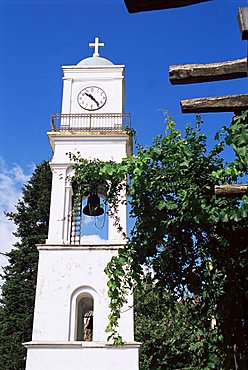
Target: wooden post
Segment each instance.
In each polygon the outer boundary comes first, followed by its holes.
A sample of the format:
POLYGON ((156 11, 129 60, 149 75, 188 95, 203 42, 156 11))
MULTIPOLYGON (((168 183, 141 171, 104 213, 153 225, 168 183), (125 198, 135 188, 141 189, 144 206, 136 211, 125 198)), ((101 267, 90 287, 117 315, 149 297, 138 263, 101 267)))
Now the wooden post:
POLYGON ((202 98, 183 100, 180 102, 182 111, 184 113, 192 113, 215 112, 233 112, 238 113, 244 110, 248 110, 248 94, 242 94, 240 95, 222 96, 202 98))
POLYGON ((215 188, 215 193, 217 196, 228 197, 232 197, 230 198, 237 197, 241 197, 244 195, 248 195, 248 185, 246 184, 233 184, 229 185, 216 185, 215 188))
POLYGON ((248 7, 243 7, 238 9, 238 18, 241 34, 242 41, 243 40, 248 40, 248 7))
POLYGON ((181 7, 195 4, 203 2, 210 1, 211 0, 124 0, 129 13, 132 13, 146 11, 157 10, 164 9, 181 7))
POLYGON ((240 78, 247 77, 247 58, 240 59, 224 62, 213 63, 205 64, 193 64, 173 65, 169 67, 169 72, 170 80, 171 84, 186 84, 206 82, 223 80, 240 78))

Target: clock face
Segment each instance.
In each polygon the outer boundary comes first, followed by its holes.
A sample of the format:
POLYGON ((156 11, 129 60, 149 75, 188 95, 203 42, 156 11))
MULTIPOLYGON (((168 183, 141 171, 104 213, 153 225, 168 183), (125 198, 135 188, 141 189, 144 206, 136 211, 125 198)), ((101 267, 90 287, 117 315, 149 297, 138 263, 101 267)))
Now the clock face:
POLYGON ((90 111, 94 111, 99 109, 103 107, 107 101, 107 97, 105 92, 100 88, 96 86, 89 86, 80 91, 77 98, 78 104, 84 109, 90 111))

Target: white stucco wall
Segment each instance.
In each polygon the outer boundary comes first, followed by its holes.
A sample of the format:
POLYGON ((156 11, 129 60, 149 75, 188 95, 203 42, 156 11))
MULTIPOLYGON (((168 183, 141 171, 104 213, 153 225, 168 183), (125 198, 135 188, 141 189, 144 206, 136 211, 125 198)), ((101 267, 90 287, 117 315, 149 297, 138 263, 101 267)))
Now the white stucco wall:
MULTIPOLYGON (((71 203, 70 180, 69 178, 72 173, 71 169, 73 164, 70 159, 67 153, 77 154, 79 152, 82 158, 89 159, 99 159, 105 161, 111 160, 119 162, 128 155, 131 155, 131 140, 127 134, 101 135, 94 135, 55 133, 48 133, 49 137, 54 154, 51 164, 53 175, 51 198, 49 228, 47 244, 68 244, 69 240, 68 223, 70 222, 69 218, 71 214, 71 203)), ((123 240, 121 235, 114 225, 114 220, 109 218, 108 239, 114 242, 123 240)), ((119 213, 120 221, 124 231, 127 227, 127 210, 125 205, 119 204, 119 213)))
POLYGON ((121 245, 115 246, 107 245, 53 246, 49 245, 38 246, 39 252, 39 264, 32 341, 24 344, 28 349, 27 353, 26 370, 101 370, 139 370, 139 351, 140 343, 134 342, 133 323, 133 306, 132 295, 127 295, 128 302, 123 308, 120 321, 119 332, 126 344, 122 347, 114 347, 107 340, 107 334, 105 330, 108 323, 109 310, 108 306, 109 300, 107 294, 107 277, 104 272, 104 268, 112 256, 116 255, 121 245), (93 341, 89 342, 75 341, 76 325, 76 299, 83 292, 90 293, 94 300, 93 341))
POLYGON ((63 90, 62 109, 62 113, 89 113, 79 106, 77 102, 77 97, 79 92, 86 87, 91 86, 97 86, 102 88, 105 92, 107 96, 106 104, 97 112, 102 113, 122 113, 125 101, 124 76, 124 65, 113 65, 109 66, 92 66, 88 67, 72 66, 62 66, 64 75, 63 79, 64 83, 63 90))
POLYGON ((98 344, 98 347, 90 347, 82 346, 79 344, 74 344, 68 345, 64 343, 55 345, 47 344, 39 347, 34 344, 29 346, 26 370, 105 370, 138 370, 139 366, 139 344, 129 344, 123 347, 112 347, 98 344))
MULTIPOLYGON (((105 332, 108 322, 109 309, 108 307, 109 301, 107 293, 107 277, 104 270, 111 257, 117 254, 119 246, 102 245, 58 246, 50 246, 39 246, 39 264, 34 317, 32 341, 75 341, 76 323, 76 310, 75 301, 76 297, 84 291, 91 293, 94 299, 94 312, 93 341, 107 341, 107 333, 105 332)), ((120 334, 125 341, 134 341, 133 324, 133 319, 132 296, 128 296, 128 303, 123 309, 124 313, 121 315, 120 326, 120 334)))

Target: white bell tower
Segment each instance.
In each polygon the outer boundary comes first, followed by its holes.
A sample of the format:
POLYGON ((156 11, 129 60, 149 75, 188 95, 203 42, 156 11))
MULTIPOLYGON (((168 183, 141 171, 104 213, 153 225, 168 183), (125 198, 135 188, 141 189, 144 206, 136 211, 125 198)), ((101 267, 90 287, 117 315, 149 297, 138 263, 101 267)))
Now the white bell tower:
MULTIPOLYGON (((132 154, 132 142, 124 129, 125 123, 129 123, 130 116, 124 113, 125 92, 124 87, 124 65, 115 65, 108 60, 99 56, 99 48, 105 45, 99 42, 99 38, 95 38, 95 42, 88 45, 94 48, 93 56, 82 60, 76 65, 64 67, 62 109, 61 114, 52 116, 50 131, 48 135, 53 152, 51 167, 53 175, 48 239, 45 245, 38 245, 39 259, 32 341, 23 344, 27 347, 26 370, 139 370, 139 344, 134 339, 132 295, 127 296, 127 302, 120 319, 119 332, 125 342, 124 346, 116 347, 107 341, 106 327, 108 323, 109 307, 109 299, 107 293, 107 277, 104 272, 106 265, 126 243, 114 225, 114 220, 108 219, 108 240, 96 243, 82 243, 81 216, 76 219, 72 217, 73 199, 73 188, 69 179, 73 172, 72 164, 67 153, 80 153, 81 158, 119 161, 123 158, 132 154)), ((126 232, 127 224, 127 210, 125 204, 119 204, 119 216, 122 227, 126 232)))

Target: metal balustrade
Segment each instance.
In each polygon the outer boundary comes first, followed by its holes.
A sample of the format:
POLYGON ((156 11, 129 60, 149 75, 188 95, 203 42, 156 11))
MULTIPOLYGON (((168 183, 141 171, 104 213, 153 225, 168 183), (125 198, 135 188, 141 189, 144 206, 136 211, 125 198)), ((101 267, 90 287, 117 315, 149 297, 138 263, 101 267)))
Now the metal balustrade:
POLYGON ((126 126, 131 126, 131 117, 129 113, 117 113, 99 114, 93 113, 95 114, 55 114, 51 116, 50 127, 50 131, 55 132, 115 132, 119 132, 124 131, 126 126))

